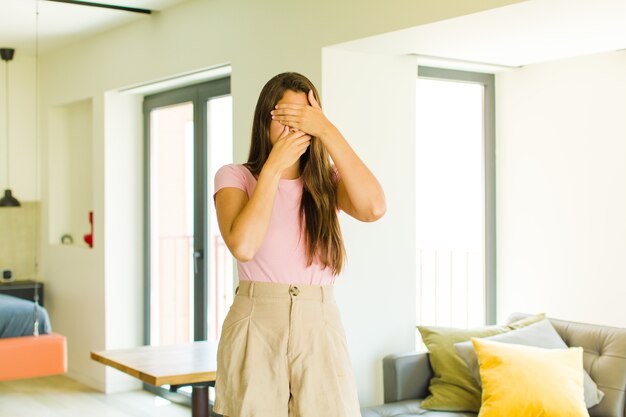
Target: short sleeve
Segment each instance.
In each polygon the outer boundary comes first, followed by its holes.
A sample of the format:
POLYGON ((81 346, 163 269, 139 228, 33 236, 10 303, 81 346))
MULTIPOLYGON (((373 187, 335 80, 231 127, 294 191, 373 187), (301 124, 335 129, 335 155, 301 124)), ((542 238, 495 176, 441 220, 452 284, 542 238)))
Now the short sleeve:
POLYGON ((247 193, 247 183, 245 175, 236 164, 227 164, 218 169, 214 178, 214 185, 213 198, 215 203, 215 195, 221 188, 230 187, 238 188, 247 193))

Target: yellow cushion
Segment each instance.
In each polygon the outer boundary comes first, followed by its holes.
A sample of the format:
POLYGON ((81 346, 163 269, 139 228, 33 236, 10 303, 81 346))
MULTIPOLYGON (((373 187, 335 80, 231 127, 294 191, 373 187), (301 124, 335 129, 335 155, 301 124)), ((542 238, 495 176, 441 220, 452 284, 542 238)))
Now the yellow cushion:
POLYGON ((496 342, 472 337, 472 342, 479 358, 481 379, 483 384, 482 401, 479 417, 505 416, 510 417, 589 417, 584 401, 583 380, 583 349, 579 347, 564 349, 548 349, 496 342))
POLYGON ((429 384, 430 395, 421 402, 420 408, 445 411, 467 411, 478 412, 481 404, 481 388, 471 374, 470 370, 465 362, 458 354, 454 347, 455 343, 467 341, 472 337, 484 337, 499 334, 530 325, 545 318, 545 313, 527 317, 504 326, 490 326, 467 329, 461 329, 445 327, 417 326, 428 349, 430 362, 434 375, 429 384))

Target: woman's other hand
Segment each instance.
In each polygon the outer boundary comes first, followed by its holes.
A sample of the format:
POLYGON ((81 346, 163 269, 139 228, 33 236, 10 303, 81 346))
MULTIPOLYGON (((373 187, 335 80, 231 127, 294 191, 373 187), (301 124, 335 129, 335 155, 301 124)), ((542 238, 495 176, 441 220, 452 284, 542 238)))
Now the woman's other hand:
POLYGON ((272 112, 271 110, 272 119, 277 121, 289 127, 303 131, 312 136, 321 137, 327 130, 333 126, 323 113, 318 103, 315 98, 312 90, 309 90, 308 99, 310 105, 306 105, 290 103, 278 104, 272 112))
POLYGON ((304 131, 300 130, 291 131, 289 126, 285 126, 280 136, 273 146, 264 167, 268 167, 276 172, 281 173, 285 170, 294 165, 299 158, 307 149, 310 144, 311 136, 304 131))

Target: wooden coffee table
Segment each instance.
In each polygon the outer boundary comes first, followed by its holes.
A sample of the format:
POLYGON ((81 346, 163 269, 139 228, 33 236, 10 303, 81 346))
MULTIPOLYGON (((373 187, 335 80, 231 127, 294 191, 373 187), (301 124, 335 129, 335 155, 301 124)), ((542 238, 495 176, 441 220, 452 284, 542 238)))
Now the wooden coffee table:
POLYGON ((211 341, 202 341, 184 344, 157 346, 145 346, 129 349, 109 350, 90 353, 92 359, 137 378, 146 383, 156 386, 168 384, 172 386, 192 386, 192 417, 210 417, 208 394, 208 387, 214 385, 216 372, 217 342, 211 341))

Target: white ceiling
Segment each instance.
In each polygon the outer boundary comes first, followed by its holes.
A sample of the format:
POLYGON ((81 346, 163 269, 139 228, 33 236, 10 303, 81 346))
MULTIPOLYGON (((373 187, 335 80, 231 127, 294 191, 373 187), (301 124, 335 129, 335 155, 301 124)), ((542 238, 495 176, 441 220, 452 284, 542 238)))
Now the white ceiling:
MULTIPOLYGON (((53 2, 44 0, 0 0, 0 47, 16 48, 16 54, 34 55, 36 40, 36 7, 39 2, 39 41, 40 53, 52 50, 86 37, 138 19, 150 19, 150 15, 100 8, 53 2)), ((88 0, 95 3, 102 3, 128 7, 148 9, 158 12, 186 0, 88 0)))
POLYGON ((459 68, 464 67, 463 62, 483 63, 514 67, 589 54, 626 49, 626 0, 531 0, 494 9, 341 44, 336 47, 365 52, 397 55, 412 54, 456 60, 460 62, 459 68))
MULTIPOLYGON (((387 54, 415 54, 509 66, 518 66, 550 60, 626 48, 626 0, 530 0, 511 5, 346 43, 338 46, 350 49, 387 54)), ((92 35, 138 19, 151 19, 149 15, 40 0, 0 0, 0 47, 16 48, 16 54, 35 55, 35 9, 38 1, 40 10, 40 52, 43 53, 92 35)), ((96 2, 160 11, 186 0, 90 0, 96 2)))

